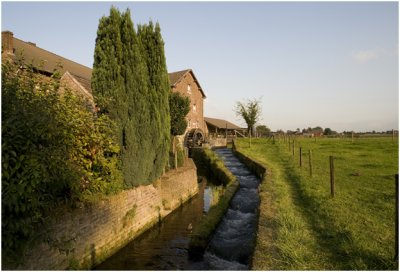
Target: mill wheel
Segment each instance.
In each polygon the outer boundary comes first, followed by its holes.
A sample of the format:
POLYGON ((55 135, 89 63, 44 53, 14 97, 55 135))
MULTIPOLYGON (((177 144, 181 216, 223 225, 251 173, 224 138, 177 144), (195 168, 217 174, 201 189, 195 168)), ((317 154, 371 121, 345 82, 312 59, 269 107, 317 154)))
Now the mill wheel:
POLYGON ((185 142, 187 147, 191 148, 194 147, 201 147, 204 141, 204 136, 202 130, 197 128, 198 129, 193 129, 191 130, 187 133, 185 138, 186 138, 185 142))

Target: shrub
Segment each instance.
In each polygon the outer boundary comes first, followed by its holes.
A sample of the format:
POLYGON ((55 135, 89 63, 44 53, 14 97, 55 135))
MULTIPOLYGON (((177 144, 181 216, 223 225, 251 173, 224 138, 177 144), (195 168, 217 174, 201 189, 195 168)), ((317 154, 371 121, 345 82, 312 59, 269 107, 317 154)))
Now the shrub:
POLYGON ((86 109, 84 100, 68 90, 60 91, 60 82, 56 75, 51 78, 33 72, 25 66, 19 66, 6 62, 2 67, 2 244, 3 254, 7 256, 18 255, 37 232, 38 226, 43 223, 43 217, 58 205, 64 203, 72 203, 83 200, 98 193, 111 193, 122 189, 122 178, 119 163, 119 148, 114 135, 114 124, 105 116, 96 117, 86 109))

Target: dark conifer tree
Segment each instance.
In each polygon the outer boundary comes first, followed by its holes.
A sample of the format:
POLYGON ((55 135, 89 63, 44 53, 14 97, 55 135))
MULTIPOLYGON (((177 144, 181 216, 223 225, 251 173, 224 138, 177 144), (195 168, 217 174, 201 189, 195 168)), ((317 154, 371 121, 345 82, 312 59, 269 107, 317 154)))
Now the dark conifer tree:
POLYGON ((119 29, 121 18, 120 12, 116 8, 112 7, 109 16, 100 19, 97 35, 95 48, 93 69, 91 82, 93 94, 97 104, 100 109, 100 114, 104 113, 108 114, 111 118, 117 122, 118 128, 117 133, 120 145, 123 146, 123 127, 125 126, 127 117, 127 105, 126 100, 124 79, 121 73, 121 67, 120 63, 123 58, 122 43, 119 29))
POLYGON ((148 99, 150 110, 150 117, 151 121, 150 126, 151 141, 149 142, 154 148, 152 151, 153 161, 152 170, 150 173, 150 179, 155 179, 159 177, 162 172, 168 158, 170 125, 169 108, 168 98, 170 91, 169 81, 164 50, 164 44, 158 22, 155 27, 151 21, 148 25, 138 26, 138 34, 141 44, 142 54, 146 63, 148 78, 148 99))
POLYGON ((102 113, 106 113, 118 123, 118 133, 122 150, 122 162, 125 182, 128 187, 151 183, 161 175, 167 159, 170 125, 168 97, 169 93, 169 84, 162 38, 159 26, 154 27, 152 23, 147 26, 139 27, 139 34, 136 34, 129 10, 121 14, 118 10, 112 7, 110 11, 110 16, 101 18, 97 34, 95 53, 95 58, 92 77, 92 89, 102 113))

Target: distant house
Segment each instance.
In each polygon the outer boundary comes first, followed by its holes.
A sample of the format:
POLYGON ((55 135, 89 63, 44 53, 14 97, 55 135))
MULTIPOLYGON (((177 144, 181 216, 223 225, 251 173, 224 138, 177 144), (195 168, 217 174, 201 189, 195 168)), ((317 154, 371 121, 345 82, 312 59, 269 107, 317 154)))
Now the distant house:
POLYGON ((190 110, 187 116, 188 128, 187 126, 186 133, 194 129, 200 129, 202 133, 206 133, 207 128, 204 121, 204 106, 203 101, 206 97, 203 90, 198 81, 196 77, 191 69, 186 70, 170 73, 169 74, 169 78, 172 92, 178 92, 184 96, 188 97, 190 100, 190 110))
POLYGON ((57 70, 62 74, 61 83, 84 98, 87 103, 88 108, 93 111, 95 110, 95 105, 93 99, 91 87, 91 77, 92 69, 62 57, 36 46, 36 44, 31 42, 25 42, 14 37, 12 32, 8 31, 2 31, 2 60, 8 59, 17 60, 21 57, 26 65, 32 65, 36 70, 36 71, 44 76, 50 76, 57 70))

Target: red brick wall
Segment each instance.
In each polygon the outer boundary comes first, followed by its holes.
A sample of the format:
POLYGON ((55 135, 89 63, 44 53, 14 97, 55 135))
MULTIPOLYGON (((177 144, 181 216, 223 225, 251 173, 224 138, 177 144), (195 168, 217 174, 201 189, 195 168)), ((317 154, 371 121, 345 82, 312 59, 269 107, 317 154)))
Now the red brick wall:
POLYGON ((197 127, 198 128, 202 129, 203 132, 206 132, 206 126, 204 120, 204 115, 203 98, 202 94, 191 73, 187 73, 184 77, 180 82, 176 84, 176 86, 172 88, 172 91, 176 91, 180 93, 185 96, 189 97, 190 101, 190 110, 186 118, 188 123, 187 131, 197 127), (188 91, 188 85, 190 85, 190 91, 188 91), (194 108, 195 105, 195 110, 194 108))

